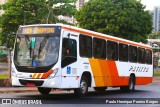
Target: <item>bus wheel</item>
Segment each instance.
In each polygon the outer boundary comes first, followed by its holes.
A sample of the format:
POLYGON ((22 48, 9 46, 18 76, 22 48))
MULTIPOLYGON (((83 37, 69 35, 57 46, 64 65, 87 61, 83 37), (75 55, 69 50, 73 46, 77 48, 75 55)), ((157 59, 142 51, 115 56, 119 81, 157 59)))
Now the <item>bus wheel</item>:
POLYGON ((75 95, 81 97, 87 96, 86 95, 88 91, 88 81, 86 77, 84 76, 82 76, 80 84, 80 87, 79 88, 74 90, 75 95))
POLYGON ((94 87, 95 92, 96 91, 105 92, 107 88, 108 87, 94 87))
POLYGON ((129 83, 129 85, 128 86, 124 86, 120 87, 121 92, 122 91, 129 92, 133 92, 135 89, 135 77, 134 76, 130 76, 129 83))
POLYGON ((38 87, 38 90, 40 93, 45 95, 50 93, 52 89, 50 88, 38 87))

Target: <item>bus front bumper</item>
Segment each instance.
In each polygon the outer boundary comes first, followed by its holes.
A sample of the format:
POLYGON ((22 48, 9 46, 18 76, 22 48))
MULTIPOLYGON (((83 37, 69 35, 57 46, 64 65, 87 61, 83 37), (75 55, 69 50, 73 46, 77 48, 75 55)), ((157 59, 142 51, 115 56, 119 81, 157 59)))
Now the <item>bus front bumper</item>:
POLYGON ((12 86, 25 86, 32 87, 30 86, 40 87, 55 88, 60 88, 60 85, 61 81, 60 77, 56 77, 49 79, 32 79, 20 78, 12 77, 12 86))

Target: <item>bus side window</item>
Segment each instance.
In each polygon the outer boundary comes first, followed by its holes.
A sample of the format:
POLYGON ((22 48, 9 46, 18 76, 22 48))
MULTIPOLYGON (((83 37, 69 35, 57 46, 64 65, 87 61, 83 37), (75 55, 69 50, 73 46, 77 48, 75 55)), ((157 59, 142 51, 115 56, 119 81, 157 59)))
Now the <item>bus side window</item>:
POLYGON ((137 47, 133 46, 129 46, 129 55, 128 53, 129 57, 129 61, 135 63, 137 63, 137 47))
POLYGON ((106 41, 102 39, 97 38, 93 38, 93 54, 94 58, 102 59, 106 59, 106 41))
POLYGON ((146 59, 145 58, 146 54, 145 56, 145 49, 143 48, 138 48, 138 62, 144 64, 146 59))
POLYGON ((79 49, 80 53, 81 58, 82 57, 91 58, 92 56, 92 37, 80 34, 79 38, 79 42, 80 48, 79 46, 80 51, 79 49))
POLYGON ((147 49, 146 50, 146 64, 152 64, 152 51, 147 49))
POLYGON ((108 39, 107 44, 107 59, 110 60, 118 60, 118 43, 117 42, 109 41, 108 39))
POLYGON ((62 48, 62 68, 72 63, 77 61, 77 45, 76 40, 72 39, 65 38, 63 39, 62 48))
POLYGON ((119 61, 123 61, 128 62, 128 45, 120 43, 119 44, 119 61))

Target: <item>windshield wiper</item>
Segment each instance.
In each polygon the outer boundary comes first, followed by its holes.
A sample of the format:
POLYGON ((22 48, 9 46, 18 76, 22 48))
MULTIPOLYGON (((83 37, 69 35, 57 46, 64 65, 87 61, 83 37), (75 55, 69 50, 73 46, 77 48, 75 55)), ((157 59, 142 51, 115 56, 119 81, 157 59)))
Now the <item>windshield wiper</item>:
POLYGON ((38 59, 40 56, 40 54, 44 47, 45 47, 45 43, 46 44, 49 37, 47 36, 46 35, 42 41, 41 41, 38 51, 38 59))
POLYGON ((29 37, 27 35, 23 35, 25 36, 25 40, 27 47, 30 51, 29 55, 30 53, 30 59, 32 57, 31 54, 32 49, 30 43, 31 43, 29 37))

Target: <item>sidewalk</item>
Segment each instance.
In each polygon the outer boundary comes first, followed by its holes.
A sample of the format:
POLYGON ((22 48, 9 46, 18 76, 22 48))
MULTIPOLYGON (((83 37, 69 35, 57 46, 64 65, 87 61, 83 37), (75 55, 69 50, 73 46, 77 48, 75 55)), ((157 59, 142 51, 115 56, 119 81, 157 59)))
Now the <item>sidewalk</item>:
POLYGON ((160 85, 160 76, 155 76, 157 77, 153 77, 153 82, 151 83, 155 84, 160 85))
POLYGON ((31 92, 38 92, 38 91, 37 87, 0 87, 0 93, 18 93, 31 92))
MULTIPOLYGON (((31 92, 38 92, 38 91, 37 87, 0 87, 0 93, 18 93, 31 92)), ((160 76, 156 77, 154 77, 153 80, 152 84, 154 84, 158 85, 159 84, 160 86, 160 76)))

